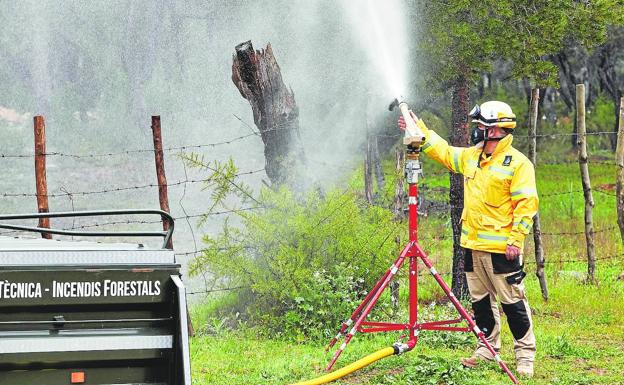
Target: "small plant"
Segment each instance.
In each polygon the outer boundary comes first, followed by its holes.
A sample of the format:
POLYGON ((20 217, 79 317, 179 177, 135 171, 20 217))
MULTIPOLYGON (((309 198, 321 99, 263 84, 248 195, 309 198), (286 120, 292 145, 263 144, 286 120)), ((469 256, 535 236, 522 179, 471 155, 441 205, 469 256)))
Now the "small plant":
POLYGON ((410 364, 406 369, 406 383, 415 385, 417 384, 436 385, 443 384, 447 385, 472 384, 477 384, 477 377, 474 371, 470 371, 463 368, 457 362, 437 357, 429 357, 420 355, 416 358, 414 363, 410 364))
POLYGON ((550 338, 545 341, 547 353, 550 356, 556 358, 570 357, 583 358, 589 358, 591 355, 589 349, 584 347, 578 346, 571 341, 567 335, 561 335, 554 338, 555 339, 550 338))

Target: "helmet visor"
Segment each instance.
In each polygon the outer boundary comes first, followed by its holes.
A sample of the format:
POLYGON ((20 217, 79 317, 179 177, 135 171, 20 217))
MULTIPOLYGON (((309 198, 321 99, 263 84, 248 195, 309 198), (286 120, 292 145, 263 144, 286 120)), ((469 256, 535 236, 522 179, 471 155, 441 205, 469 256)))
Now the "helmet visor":
POLYGON ((480 107, 479 105, 475 105, 468 115, 472 120, 473 123, 479 123, 483 124, 487 126, 494 125, 489 121, 482 116, 480 107))
POLYGON ((473 123, 480 123, 486 126, 493 126, 503 122, 514 122, 516 121, 515 117, 494 118, 488 119, 483 116, 481 109, 479 105, 475 105, 468 115, 471 118, 473 123))
POLYGON ((481 114, 481 110, 479 105, 475 105, 471 111, 469 112, 468 116, 473 119, 477 119, 481 114))

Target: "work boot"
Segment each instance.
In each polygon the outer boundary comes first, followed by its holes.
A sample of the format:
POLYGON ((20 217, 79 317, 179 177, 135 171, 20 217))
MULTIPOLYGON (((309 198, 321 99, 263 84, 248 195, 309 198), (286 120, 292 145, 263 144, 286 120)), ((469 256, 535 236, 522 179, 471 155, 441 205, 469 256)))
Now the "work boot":
POLYGON ((463 358, 460 360, 462 365, 466 368, 472 369, 478 366, 480 362, 487 361, 492 361, 492 359, 490 359, 481 355, 474 354, 474 355, 469 358, 463 358))
POLYGON ((527 361, 522 360, 517 362, 517 366, 516 370, 518 375, 522 377, 529 378, 533 377, 534 372, 533 367, 533 362, 527 361))

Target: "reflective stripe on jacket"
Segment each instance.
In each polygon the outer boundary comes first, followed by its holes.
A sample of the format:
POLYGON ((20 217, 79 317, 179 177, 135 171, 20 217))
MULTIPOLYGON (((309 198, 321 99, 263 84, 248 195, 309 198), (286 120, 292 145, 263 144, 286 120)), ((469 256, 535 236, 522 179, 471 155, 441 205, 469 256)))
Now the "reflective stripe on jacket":
POLYGON ((513 138, 510 134, 500 141, 489 158, 484 153, 479 168, 478 161, 482 151, 481 145, 466 148, 450 146, 447 142, 434 132, 425 128, 426 140, 422 148, 423 152, 452 171, 464 175, 464 206, 461 218, 462 222, 461 247, 493 253, 505 253, 506 245, 513 245, 522 249, 525 237, 530 231, 533 224, 532 218, 538 211, 538 197, 536 188, 534 167, 527 157, 511 146, 513 138))

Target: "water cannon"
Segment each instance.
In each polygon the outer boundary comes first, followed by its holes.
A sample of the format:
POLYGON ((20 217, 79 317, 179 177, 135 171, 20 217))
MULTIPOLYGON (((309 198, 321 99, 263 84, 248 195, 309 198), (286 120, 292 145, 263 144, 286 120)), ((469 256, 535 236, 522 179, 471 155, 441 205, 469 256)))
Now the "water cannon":
POLYGON ((399 108, 405 120, 406 124, 405 134, 403 140, 403 144, 409 146, 413 147, 418 148, 424 143, 425 139, 424 135, 417 125, 412 117, 409 112, 409 107, 402 97, 400 101, 398 97, 394 99, 389 106, 389 110, 392 111, 397 107, 399 108))

